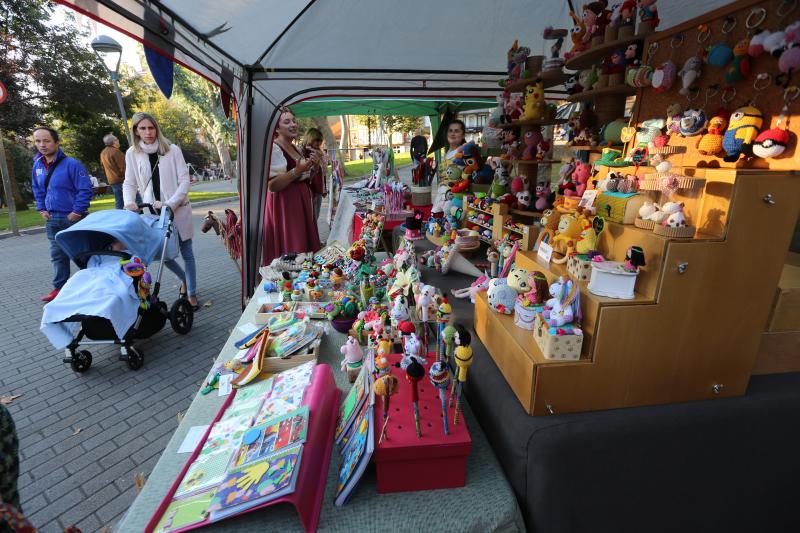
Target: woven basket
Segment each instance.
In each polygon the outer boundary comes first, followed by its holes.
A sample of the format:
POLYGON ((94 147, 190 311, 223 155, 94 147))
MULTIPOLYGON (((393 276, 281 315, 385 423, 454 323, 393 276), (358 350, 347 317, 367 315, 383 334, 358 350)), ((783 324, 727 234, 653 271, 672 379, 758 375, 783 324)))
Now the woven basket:
MULTIPOLYGON (((651 173, 645 174, 645 179, 640 182, 639 186, 640 190, 660 190, 661 188, 660 184, 661 178, 669 176, 671 174, 651 173)), ((690 189, 704 185, 705 181, 704 179, 695 178, 684 176, 678 176, 678 189, 690 189)))
POLYGON ((639 228, 647 230, 653 230, 656 224, 654 220, 645 220, 638 217, 634 220, 634 225, 639 228))
POLYGON ((411 192, 412 204, 416 206, 424 206, 431 205, 431 186, 423 187, 411 186, 410 188, 411 192))
POLYGON ((697 228, 689 226, 672 228, 674 227, 664 226, 659 224, 654 227, 654 232, 655 234, 671 238, 693 238, 697 228))

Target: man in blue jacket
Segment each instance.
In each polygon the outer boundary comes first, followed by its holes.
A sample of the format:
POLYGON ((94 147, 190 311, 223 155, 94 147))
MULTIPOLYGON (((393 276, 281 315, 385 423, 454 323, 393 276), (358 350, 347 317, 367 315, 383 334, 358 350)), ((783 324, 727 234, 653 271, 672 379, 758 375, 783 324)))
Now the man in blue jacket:
POLYGON ((65 155, 59 146, 59 135, 53 128, 41 127, 34 130, 34 143, 39 153, 35 158, 32 173, 32 185, 37 209, 45 221, 47 235, 50 242, 50 252, 54 270, 53 291, 40 299, 46 303, 53 300, 70 276, 70 259, 55 240, 55 235, 60 231, 69 227, 87 213, 92 195, 92 186, 87 172, 80 162, 65 155))

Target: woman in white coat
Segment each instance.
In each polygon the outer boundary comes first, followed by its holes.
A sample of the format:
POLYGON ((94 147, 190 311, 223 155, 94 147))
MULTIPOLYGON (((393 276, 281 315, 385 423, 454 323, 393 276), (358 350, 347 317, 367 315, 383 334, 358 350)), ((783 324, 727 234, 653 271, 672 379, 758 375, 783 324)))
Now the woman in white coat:
POLYGON ((123 196, 126 208, 134 211, 138 210, 135 200, 137 192, 141 195, 143 203, 149 203, 159 210, 163 204, 169 206, 174 214, 174 224, 178 234, 181 254, 185 264, 185 272, 174 259, 163 263, 182 280, 181 295, 186 297, 195 310, 199 309, 196 294, 196 265, 192 247, 193 230, 191 206, 188 197, 190 182, 189 172, 180 148, 169 141, 164 137, 156 120, 150 114, 139 112, 132 117, 133 144, 125 154, 126 170, 123 186, 123 196))

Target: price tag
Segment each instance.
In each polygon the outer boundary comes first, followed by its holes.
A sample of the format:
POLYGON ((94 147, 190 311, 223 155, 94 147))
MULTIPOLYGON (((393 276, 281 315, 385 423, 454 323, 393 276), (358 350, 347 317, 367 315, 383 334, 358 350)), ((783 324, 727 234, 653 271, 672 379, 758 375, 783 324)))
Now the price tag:
POLYGON ((579 207, 587 208, 593 206, 595 200, 599 190, 593 189, 591 190, 586 190, 582 196, 579 202, 579 207))
POLYGON ((538 252, 537 250, 537 256, 543 260, 547 263, 550 262, 553 251, 552 246, 547 243, 543 241, 539 244, 538 252))

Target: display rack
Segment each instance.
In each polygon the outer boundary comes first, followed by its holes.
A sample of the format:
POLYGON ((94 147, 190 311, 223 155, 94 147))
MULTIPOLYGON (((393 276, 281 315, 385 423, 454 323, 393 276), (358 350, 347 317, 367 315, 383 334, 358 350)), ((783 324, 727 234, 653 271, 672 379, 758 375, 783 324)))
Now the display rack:
MULTIPOLYGON (((753 371, 800 370, 800 332, 765 332, 783 302, 775 293, 792 284, 785 275, 786 252, 800 211, 800 176, 793 171, 800 167, 798 146, 800 100, 787 117, 792 142, 782 157, 767 159, 740 158, 736 163, 724 162, 721 157, 701 156, 696 148, 700 137, 672 136, 663 155, 672 165, 672 171, 680 177, 678 189, 661 192, 657 184, 644 180, 644 195, 683 204, 694 233, 691 238, 672 238, 644 228, 607 221, 597 249, 607 259, 623 261, 628 247, 641 246, 647 263, 639 272, 633 300, 617 300, 590 294, 586 282, 578 282, 583 319, 581 325, 584 335, 580 360, 567 362, 545 359, 530 333, 515 326, 512 318, 490 310, 485 293, 476 298, 475 329, 528 414, 539 415, 700 400, 744 394, 753 371), (785 355, 781 358, 764 359, 764 345, 785 355)), ((767 15, 761 27, 773 31, 789 24, 778 16, 775 2, 745 0, 726 6, 665 32, 648 35, 643 50, 656 42, 660 43, 648 64, 660 65, 670 58, 680 68, 689 55, 697 54, 697 28, 704 23, 712 32, 711 44, 724 41, 732 46, 746 35, 746 19, 753 8, 764 8, 767 15), (681 32, 688 43, 684 54, 670 46, 673 36, 681 32), (727 16, 738 20, 735 30, 726 36, 721 30, 727 16)), ((702 97, 694 106, 679 94, 680 78, 668 92, 639 88, 630 123, 638 128, 645 119, 664 117, 669 103, 680 101, 687 107, 703 106, 702 97)), ((575 102, 592 99, 600 125, 623 116, 629 88, 615 85, 572 98, 575 102)), ((736 100, 727 106, 732 110, 753 100, 753 76, 760 71, 777 71, 776 59, 765 54, 752 61, 750 78, 737 84, 736 100)), ((755 98, 765 118, 761 131, 775 126, 783 103, 783 88, 773 84, 755 98)), ((566 266, 544 262, 532 251, 518 251, 516 267, 543 272, 549 281, 567 275, 566 266)), ((568 61, 565 68, 578 69, 596 65, 603 56, 627 43, 641 41, 639 37, 599 45, 568 61)), ((699 87, 724 83, 725 69, 704 65, 699 87)), ((656 171, 653 167, 616 167, 614 171, 646 177, 656 171)), ((598 167, 597 181, 606 177, 609 167, 598 167)), ((783 304, 779 317, 798 315, 787 312, 783 304)))

